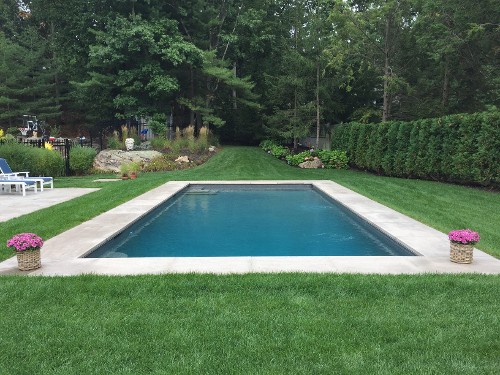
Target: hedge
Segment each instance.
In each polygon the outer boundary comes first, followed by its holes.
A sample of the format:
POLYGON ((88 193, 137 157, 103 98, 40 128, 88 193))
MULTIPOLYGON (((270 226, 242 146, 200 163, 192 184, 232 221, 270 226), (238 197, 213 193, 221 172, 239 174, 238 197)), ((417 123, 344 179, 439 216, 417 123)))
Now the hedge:
POLYGON ((407 122, 398 121, 364 124, 354 122, 336 125, 332 135, 332 148, 346 151, 352 167, 390 176, 427 179, 483 186, 500 187, 500 112, 493 111, 470 114, 459 114, 407 122))
POLYGON ((83 147, 78 145, 70 148, 70 157, 69 161, 71 170, 72 170, 78 175, 83 175, 88 173, 92 169, 94 160, 98 152, 94 148, 88 147, 83 147))
POLYGON ((5 158, 14 172, 19 172, 26 171, 30 172, 30 176, 60 176, 64 174, 64 161, 59 152, 43 148, 34 147, 15 142, 8 142, 4 144, 0 144, 0 157, 5 158))

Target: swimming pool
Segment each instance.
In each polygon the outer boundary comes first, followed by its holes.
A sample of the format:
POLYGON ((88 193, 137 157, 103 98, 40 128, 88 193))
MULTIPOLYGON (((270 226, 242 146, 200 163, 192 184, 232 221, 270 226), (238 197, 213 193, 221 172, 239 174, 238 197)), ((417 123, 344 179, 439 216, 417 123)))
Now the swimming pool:
POLYGON ((204 257, 321 256, 411 256, 416 255, 311 185, 304 184, 258 185, 204 185, 192 184, 184 189, 88 255, 88 258, 159 257, 204 257))

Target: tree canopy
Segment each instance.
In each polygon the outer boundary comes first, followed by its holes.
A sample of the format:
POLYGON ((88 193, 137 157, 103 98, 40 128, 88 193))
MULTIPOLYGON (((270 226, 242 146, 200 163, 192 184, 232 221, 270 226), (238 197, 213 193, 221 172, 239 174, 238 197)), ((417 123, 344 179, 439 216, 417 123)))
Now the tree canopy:
POLYGON ((499 106, 500 94, 499 60, 500 10, 495 0, 483 0, 480 7, 472 0, 190 0, 164 2, 157 0, 4 0, 0 6, 0 127, 19 126, 22 114, 35 114, 48 123, 92 126, 107 120, 147 116, 167 119, 172 112, 176 126, 209 124, 225 141, 251 143, 266 135, 291 141, 312 133, 318 136, 325 125, 354 120, 364 122, 416 119, 454 113, 482 111, 499 106))

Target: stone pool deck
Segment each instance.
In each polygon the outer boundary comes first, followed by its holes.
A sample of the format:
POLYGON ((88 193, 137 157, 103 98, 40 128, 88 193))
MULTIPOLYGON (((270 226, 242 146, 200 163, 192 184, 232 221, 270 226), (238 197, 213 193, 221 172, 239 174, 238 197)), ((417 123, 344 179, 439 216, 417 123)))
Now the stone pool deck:
POLYGON ((217 274, 263 272, 324 272, 347 273, 405 274, 432 273, 469 273, 500 274, 500 260, 493 257, 475 248, 473 264, 455 264, 449 260, 449 242, 446 235, 421 223, 367 198, 331 181, 196 181, 190 182, 171 181, 59 235, 46 241, 42 251, 42 268, 28 272, 18 271, 15 257, 0 263, 0 275, 68 275, 89 274, 122 275, 172 273, 213 273, 217 274), (124 228, 131 224, 191 183, 196 184, 298 184, 313 185, 377 227, 388 235, 416 252, 420 256, 380 256, 364 257, 360 256, 282 257, 208 257, 146 258, 81 258, 105 241, 112 238, 124 228))
POLYGON ((0 193, 0 222, 6 221, 41 209, 50 207, 57 204, 79 197, 98 190, 97 188, 59 188, 49 189, 45 188, 43 192, 39 191, 35 193, 32 191, 27 192, 24 197, 19 193, 0 193))

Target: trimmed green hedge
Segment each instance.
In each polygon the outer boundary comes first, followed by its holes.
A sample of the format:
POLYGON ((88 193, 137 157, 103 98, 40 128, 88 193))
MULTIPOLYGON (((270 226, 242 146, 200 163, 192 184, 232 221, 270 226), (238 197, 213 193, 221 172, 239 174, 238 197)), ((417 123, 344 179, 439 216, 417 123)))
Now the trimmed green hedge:
POLYGON ((25 171, 30 172, 30 176, 62 176, 64 173, 64 161, 59 152, 42 148, 38 148, 15 142, 9 142, 4 144, 0 144, 0 157, 5 158, 14 172, 20 172, 25 171))
POLYGON ((88 173, 92 169, 94 160, 98 152, 94 148, 88 147, 83 147, 78 145, 70 148, 70 157, 69 161, 71 170, 72 170, 78 175, 83 175, 88 173))
POLYGON ((333 131, 332 148, 346 151, 352 166, 390 176, 427 179, 496 187, 500 186, 500 112, 482 112, 484 113, 450 115, 438 118, 418 120, 409 122, 393 121, 382 123, 361 124, 356 122, 337 125, 333 131))

